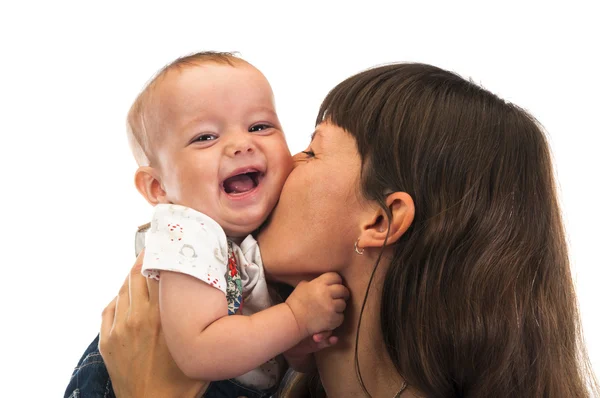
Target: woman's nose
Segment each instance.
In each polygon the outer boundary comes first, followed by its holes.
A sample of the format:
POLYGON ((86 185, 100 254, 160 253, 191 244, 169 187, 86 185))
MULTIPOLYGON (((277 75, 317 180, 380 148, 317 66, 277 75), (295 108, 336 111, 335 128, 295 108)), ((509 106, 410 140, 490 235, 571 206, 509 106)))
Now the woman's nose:
POLYGON ((300 152, 292 156, 292 169, 296 168, 297 166, 305 160, 304 157, 305 157, 304 153, 300 152))

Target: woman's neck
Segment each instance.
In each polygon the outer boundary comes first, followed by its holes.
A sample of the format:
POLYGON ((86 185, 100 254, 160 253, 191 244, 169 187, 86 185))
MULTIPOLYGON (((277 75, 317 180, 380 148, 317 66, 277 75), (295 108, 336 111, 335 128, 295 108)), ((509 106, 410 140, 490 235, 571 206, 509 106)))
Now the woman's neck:
MULTIPOLYGON (((333 347, 316 353, 316 361, 320 376, 329 398, 348 397, 362 397, 366 395, 360 385, 355 366, 355 348, 360 312, 370 275, 371 269, 368 265, 363 267, 349 267, 347 272, 342 274, 346 285, 350 291, 350 298, 347 304, 344 322, 334 333, 339 338, 339 342, 333 347)), ((372 397, 393 398, 401 388, 403 380, 398 374, 385 348, 380 325, 380 311, 381 293, 380 289, 385 271, 382 263, 374 278, 362 317, 358 347, 359 364, 363 382, 367 390, 372 397)), ((411 396, 407 391, 403 398, 411 396)), ((371 259, 365 258, 365 263, 371 259)))

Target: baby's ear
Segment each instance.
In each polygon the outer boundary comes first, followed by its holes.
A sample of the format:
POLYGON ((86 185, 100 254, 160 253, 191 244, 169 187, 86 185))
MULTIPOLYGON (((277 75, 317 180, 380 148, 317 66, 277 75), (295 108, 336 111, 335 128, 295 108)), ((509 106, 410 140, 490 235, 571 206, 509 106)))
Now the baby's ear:
POLYGON ((143 166, 138 168, 135 174, 135 186, 140 193, 150 204, 154 206, 160 203, 167 203, 166 194, 157 171, 153 168, 149 166, 143 166))

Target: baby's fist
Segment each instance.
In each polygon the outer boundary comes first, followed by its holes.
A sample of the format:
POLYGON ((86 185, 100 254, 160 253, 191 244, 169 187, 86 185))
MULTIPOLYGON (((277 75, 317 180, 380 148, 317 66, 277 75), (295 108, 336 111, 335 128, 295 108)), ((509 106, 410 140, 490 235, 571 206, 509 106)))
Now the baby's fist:
POLYGON ((340 326, 343 320, 343 313, 346 307, 346 301, 349 296, 349 292, 347 288, 342 285, 342 279, 337 273, 328 272, 309 282, 301 282, 287 299, 286 302, 292 311, 300 328, 305 332, 306 336, 310 336, 325 331, 332 330, 340 326))

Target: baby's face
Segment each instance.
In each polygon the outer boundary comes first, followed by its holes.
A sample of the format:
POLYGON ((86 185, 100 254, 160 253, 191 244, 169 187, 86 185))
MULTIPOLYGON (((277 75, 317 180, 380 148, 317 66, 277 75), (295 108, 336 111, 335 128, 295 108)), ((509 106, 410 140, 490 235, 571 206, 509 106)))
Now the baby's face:
POLYGON ((241 238, 259 227, 275 206, 284 183, 292 167, 292 160, 275 110, 272 90, 267 80, 258 70, 248 65, 232 66, 208 63, 201 66, 195 66, 169 72, 156 88, 149 118, 154 119, 153 132, 156 136, 156 154, 159 172, 167 201, 193 208, 210 216, 223 227, 227 235, 241 238))

